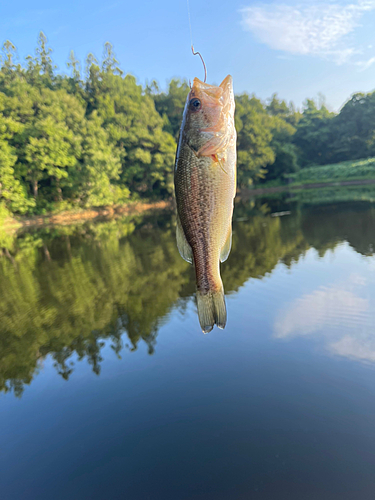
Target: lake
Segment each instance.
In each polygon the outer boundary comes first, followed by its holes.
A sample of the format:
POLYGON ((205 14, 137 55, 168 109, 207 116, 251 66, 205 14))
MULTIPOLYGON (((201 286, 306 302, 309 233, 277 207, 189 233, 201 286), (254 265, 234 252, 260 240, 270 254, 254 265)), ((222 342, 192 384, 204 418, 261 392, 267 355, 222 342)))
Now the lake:
POLYGON ((227 328, 204 335, 199 327, 194 296, 195 286, 193 268, 180 258, 175 244, 174 214, 166 211, 114 220, 0 235, 0 484, 2 500, 65 499, 190 500, 281 500, 373 500, 375 489, 375 196, 356 188, 342 191, 335 189, 238 200, 234 212, 232 255, 221 267, 228 312, 227 328))

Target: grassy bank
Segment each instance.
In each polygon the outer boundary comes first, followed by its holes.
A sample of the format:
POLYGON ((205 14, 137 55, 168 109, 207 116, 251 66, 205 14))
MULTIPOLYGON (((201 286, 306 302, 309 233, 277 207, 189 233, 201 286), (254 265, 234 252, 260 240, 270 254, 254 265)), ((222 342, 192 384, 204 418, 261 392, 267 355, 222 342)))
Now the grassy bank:
POLYGON ((307 167, 295 173, 286 175, 286 179, 294 185, 298 184, 317 183, 321 183, 343 181, 351 180, 374 179, 375 177, 375 158, 369 158, 353 161, 348 161, 335 164, 307 167))
POLYGON ((255 184, 248 189, 255 194, 262 194, 268 192, 276 192, 291 189, 309 187, 319 187, 324 184, 341 185, 357 184, 375 180, 375 157, 370 158, 325 165, 308 167, 292 174, 288 174, 282 179, 278 179, 267 182, 255 184))

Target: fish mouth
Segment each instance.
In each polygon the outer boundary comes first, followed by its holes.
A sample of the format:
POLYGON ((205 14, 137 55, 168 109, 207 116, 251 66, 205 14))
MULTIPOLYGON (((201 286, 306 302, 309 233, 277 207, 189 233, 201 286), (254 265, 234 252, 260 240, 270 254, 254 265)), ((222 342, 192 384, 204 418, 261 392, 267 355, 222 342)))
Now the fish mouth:
POLYGON ((234 135, 234 111, 235 105, 234 101, 233 82, 231 75, 228 75, 219 86, 211 85, 204 83, 195 77, 189 98, 197 97, 202 100, 204 107, 211 108, 212 116, 215 116, 214 123, 209 127, 201 129, 200 133, 207 138, 205 145, 201 147, 197 153, 198 156, 206 156, 215 155, 220 153, 227 148, 234 135))
POLYGON ((192 87, 188 98, 198 97, 202 98, 206 105, 216 106, 219 105, 225 107, 228 103, 234 96, 233 89, 233 80, 231 75, 228 75, 222 82, 219 86, 211 85, 201 81, 197 78, 194 78, 192 87))

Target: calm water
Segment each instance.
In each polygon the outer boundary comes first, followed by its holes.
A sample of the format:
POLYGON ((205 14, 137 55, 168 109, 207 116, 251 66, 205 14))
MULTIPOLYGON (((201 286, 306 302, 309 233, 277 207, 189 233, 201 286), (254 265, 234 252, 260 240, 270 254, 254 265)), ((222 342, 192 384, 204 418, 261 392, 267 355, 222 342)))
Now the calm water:
POLYGON ((20 499, 235 500, 333 500, 374 499, 375 491, 375 205, 370 202, 327 202, 351 198, 345 192, 342 197, 324 194, 241 201, 236 205, 232 254, 222 268, 228 311, 228 328, 202 335, 197 319, 192 268, 180 258, 175 245, 173 217, 170 213, 9 235, 0 232, 0 391, 0 488, 2 500, 20 499))

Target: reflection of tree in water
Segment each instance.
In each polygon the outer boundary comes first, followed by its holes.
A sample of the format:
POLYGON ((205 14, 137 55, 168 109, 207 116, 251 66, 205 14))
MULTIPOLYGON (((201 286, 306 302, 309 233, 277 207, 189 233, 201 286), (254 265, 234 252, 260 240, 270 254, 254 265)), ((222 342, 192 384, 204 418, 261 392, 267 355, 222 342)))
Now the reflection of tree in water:
POLYGON ((374 254, 375 244, 375 208, 366 204, 347 204, 343 206, 337 205, 330 205, 325 207, 311 208, 305 215, 301 224, 301 229, 308 244, 318 249, 319 253, 323 254, 326 249, 334 248, 340 242, 346 241, 359 253, 366 256, 374 254))
POLYGON ((98 225, 82 226, 78 229, 66 228, 22 235, 11 249, 16 267, 6 258, 0 258, 0 315, 2 319, 0 327, 0 387, 4 390, 14 389, 16 382, 22 386, 30 382, 40 361, 49 353, 54 358, 56 369, 66 379, 72 372, 71 360, 73 353, 80 359, 86 358, 92 366, 95 373, 99 373, 103 340, 108 339, 117 355, 122 348, 122 335, 126 333, 131 349, 135 349, 141 339, 147 343, 149 352, 153 351, 156 335, 162 320, 180 296, 180 290, 190 278, 190 268, 179 256, 175 246, 173 224, 170 217, 165 220, 158 218, 158 228, 154 225, 152 220, 144 220, 144 226, 133 232, 135 223, 117 221, 98 225), (48 248, 50 258, 46 258, 44 246, 48 248))
POLYGON ((239 222, 234 224, 233 233, 233 250, 226 264, 222 266, 222 275, 226 292, 236 290, 247 281, 249 277, 261 277, 272 271, 280 260, 290 263, 293 258, 297 259, 307 247, 299 229, 294 232, 290 231, 288 226, 293 222, 292 218, 267 217, 255 215, 248 221, 239 222))
MULTIPOLYGON (((193 269, 181 259, 176 248, 174 224, 172 216, 159 214, 151 217, 119 220, 96 224, 49 229, 0 240, 4 246, 0 258, 0 389, 21 395, 25 384, 30 383, 47 355, 51 355, 58 373, 67 380, 74 369, 73 359, 87 360, 95 373, 100 374, 103 347, 107 342, 119 357, 123 348, 134 350, 143 341, 151 355, 154 351, 158 332, 173 306, 183 312, 195 290, 193 269)), ((229 259, 221 268, 226 292, 236 291, 251 277, 261 277, 271 272, 280 260, 288 266, 312 246, 323 253, 345 239, 358 251, 366 255, 372 252, 374 242, 375 212, 372 208, 359 212, 358 207, 346 208, 344 212, 323 207, 303 209, 293 204, 291 216, 273 218, 269 213, 275 209, 272 204, 249 204, 236 206, 232 252, 229 259)))

